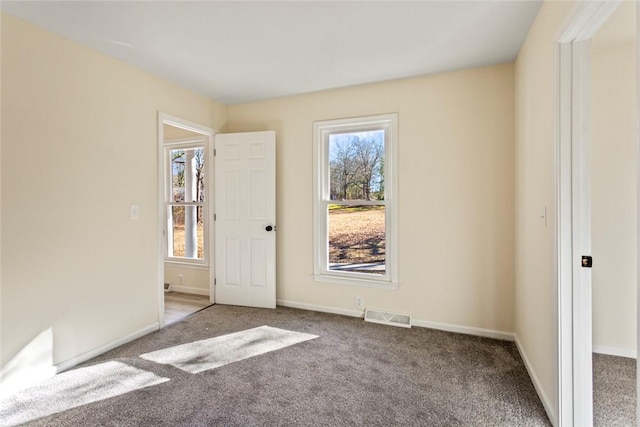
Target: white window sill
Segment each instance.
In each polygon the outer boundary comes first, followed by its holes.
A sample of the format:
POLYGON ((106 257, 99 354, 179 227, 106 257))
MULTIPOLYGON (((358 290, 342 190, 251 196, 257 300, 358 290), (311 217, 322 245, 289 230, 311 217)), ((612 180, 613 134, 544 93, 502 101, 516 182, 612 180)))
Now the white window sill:
POLYGON ((204 262, 191 262, 189 261, 170 258, 165 258, 164 262, 167 265, 175 267, 180 267, 189 269, 202 270, 209 270, 209 264, 204 262))
POLYGON ((386 281, 375 280, 357 277, 347 277, 329 274, 314 274, 313 277, 315 281, 330 283, 375 288, 393 290, 397 290, 400 284, 386 281))

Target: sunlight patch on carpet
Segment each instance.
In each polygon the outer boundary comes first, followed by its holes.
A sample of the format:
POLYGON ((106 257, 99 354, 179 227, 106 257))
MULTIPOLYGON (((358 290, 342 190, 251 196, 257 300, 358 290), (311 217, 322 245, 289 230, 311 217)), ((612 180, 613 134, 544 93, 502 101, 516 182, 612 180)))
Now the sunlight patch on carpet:
POLYGON ((187 372, 197 373, 217 368, 232 363, 280 349, 319 337, 318 336, 275 328, 267 326, 259 327, 226 335, 180 345, 161 350, 143 354, 141 358, 162 364, 168 364, 187 372))
POLYGON ((170 380, 147 371, 133 367, 117 361, 111 361, 96 365, 67 371, 57 375, 33 387, 22 390, 10 396, 0 399, 0 426, 13 426, 84 405, 124 394, 136 390, 165 382, 170 380))

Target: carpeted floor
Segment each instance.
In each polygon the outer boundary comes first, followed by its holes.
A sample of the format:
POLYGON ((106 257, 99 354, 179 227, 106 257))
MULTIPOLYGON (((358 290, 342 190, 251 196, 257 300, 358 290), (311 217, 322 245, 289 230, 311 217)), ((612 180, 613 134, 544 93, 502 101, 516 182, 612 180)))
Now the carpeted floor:
POLYGON ((408 329, 367 323, 360 319, 286 308, 271 310, 212 305, 184 320, 116 349, 86 363, 84 367, 115 361, 169 380, 31 421, 29 425, 48 426, 351 426, 548 426, 549 422, 523 364, 513 343, 421 328, 408 329), (319 336, 313 339, 213 369, 193 374, 167 364, 160 364, 138 357, 143 354, 187 343, 263 326, 319 336))
POLYGON ((610 427, 617 426, 631 427, 636 425, 636 359, 598 354, 593 354, 593 382, 594 404, 594 426, 610 427))

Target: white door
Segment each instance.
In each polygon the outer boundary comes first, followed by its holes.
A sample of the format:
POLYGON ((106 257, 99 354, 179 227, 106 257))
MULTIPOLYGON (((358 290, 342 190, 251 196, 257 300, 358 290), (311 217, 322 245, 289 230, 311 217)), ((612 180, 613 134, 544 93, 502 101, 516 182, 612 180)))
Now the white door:
POLYGON ((231 134, 219 134, 215 136, 215 299, 218 304, 271 308, 276 307, 275 270, 276 233, 275 218, 275 131, 231 134))

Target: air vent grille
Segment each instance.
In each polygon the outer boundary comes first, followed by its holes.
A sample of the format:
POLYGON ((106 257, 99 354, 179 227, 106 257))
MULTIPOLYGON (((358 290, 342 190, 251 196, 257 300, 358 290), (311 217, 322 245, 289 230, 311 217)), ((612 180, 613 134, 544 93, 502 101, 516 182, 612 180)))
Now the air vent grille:
POLYGON ((368 322, 389 325, 401 327, 410 328, 411 326, 411 316, 405 314, 393 313, 380 310, 366 309, 365 314, 364 320, 368 322))

